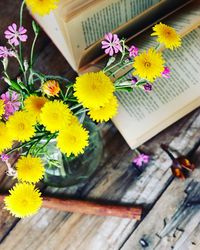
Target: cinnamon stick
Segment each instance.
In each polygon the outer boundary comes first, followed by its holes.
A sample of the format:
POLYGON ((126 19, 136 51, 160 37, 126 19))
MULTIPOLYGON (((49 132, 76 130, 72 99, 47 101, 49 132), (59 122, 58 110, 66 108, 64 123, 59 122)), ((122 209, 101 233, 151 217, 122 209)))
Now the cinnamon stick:
MULTIPOLYGON (((141 219, 142 212, 142 208, 140 207, 134 206, 116 205, 112 205, 102 204, 95 202, 79 200, 67 199, 63 199, 51 197, 48 197, 44 196, 43 199, 43 205, 41 205, 45 208, 54 209, 60 211, 84 214, 102 216, 114 216, 118 217, 134 219, 139 220, 141 219)), ((3 202, 5 195, 0 195, 0 202, 3 202)))

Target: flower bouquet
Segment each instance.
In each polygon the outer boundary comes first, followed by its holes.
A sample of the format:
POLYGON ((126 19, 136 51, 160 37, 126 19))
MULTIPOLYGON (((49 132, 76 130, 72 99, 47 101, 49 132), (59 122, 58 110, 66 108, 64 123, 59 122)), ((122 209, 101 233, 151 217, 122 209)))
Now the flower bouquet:
MULTIPOLYGON (((57 0, 43 1, 26 0, 22 2, 19 25, 12 23, 4 33, 7 40, 7 46, 0 46, 0 56, 3 67, 3 79, 8 85, 8 90, 1 95, 0 102, 0 135, 1 143, 0 147, 1 159, 8 166, 7 174, 18 180, 17 184, 10 190, 10 194, 5 199, 5 208, 11 212, 14 216, 22 218, 36 213, 42 204, 41 194, 36 185, 45 175, 44 161, 41 155, 47 153, 47 149, 52 141, 57 149, 68 158, 74 159, 87 150, 92 135, 84 122, 86 115, 95 122, 106 122, 117 114, 118 102, 115 95, 115 91, 131 91, 135 88, 141 88, 141 91, 151 91, 153 81, 159 77, 169 77, 170 71, 166 64, 161 52, 156 47, 143 51, 133 45, 128 48, 125 39, 119 39, 118 34, 107 33, 102 43, 102 48, 108 56, 108 63, 101 71, 87 73, 76 78, 74 84, 61 76, 44 75, 34 68, 34 50, 39 31, 38 25, 34 22, 32 26, 35 36, 32 45, 29 59, 23 57, 23 44, 28 40, 27 31, 23 24, 23 10, 26 3, 32 11, 42 15, 48 14, 52 9, 56 8, 57 0), (17 79, 12 79, 7 71, 10 57, 16 58, 21 74, 17 79), (21 155, 13 168, 9 162, 10 156, 15 150, 21 155), (126 76, 117 77, 117 73, 126 68, 131 65, 131 69, 126 72, 126 76)), ((152 35, 157 37, 158 42, 171 49, 180 46, 181 42, 180 38, 174 29, 161 23, 154 26, 152 35)), ((143 154, 138 153, 138 158, 133 161, 139 166, 148 162, 148 157, 143 154)), ((49 160, 49 165, 59 169, 59 162, 49 160)))

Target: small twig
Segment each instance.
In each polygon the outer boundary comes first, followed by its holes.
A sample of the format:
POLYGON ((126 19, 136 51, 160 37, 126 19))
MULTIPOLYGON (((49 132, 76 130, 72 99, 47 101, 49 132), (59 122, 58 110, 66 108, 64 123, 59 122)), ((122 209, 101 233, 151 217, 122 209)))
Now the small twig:
MULTIPOLYGON (((54 209, 60 211, 76 213, 92 215, 103 216, 114 216, 124 218, 128 218, 138 220, 142 219, 141 218, 142 212, 142 208, 138 206, 116 205, 111 205, 98 203, 96 202, 79 200, 67 199, 62 199, 51 197, 45 197, 44 195, 43 200, 43 205, 41 205, 45 208, 54 209)), ((0 202, 3 202, 5 195, 0 195, 0 202)))

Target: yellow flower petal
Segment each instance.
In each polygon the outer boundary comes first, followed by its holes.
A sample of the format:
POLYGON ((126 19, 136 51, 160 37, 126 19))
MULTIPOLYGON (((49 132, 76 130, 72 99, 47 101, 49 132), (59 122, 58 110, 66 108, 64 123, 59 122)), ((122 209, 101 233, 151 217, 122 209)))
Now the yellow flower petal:
POLYGON ((53 10, 57 8, 57 3, 60 1, 58 0, 25 0, 25 1, 27 5, 31 10, 34 13, 36 13, 42 16, 48 14, 53 10))
POLYGON ((12 138, 10 133, 8 129, 4 123, 2 122, 0 122, 0 143, 1 141, 0 146, 0 153, 1 153, 5 150, 10 149, 12 146, 12 138))
POLYGON ((46 128, 48 130, 51 132, 55 132, 58 131, 64 127, 65 127, 69 120, 71 115, 71 112, 67 105, 66 105, 60 101, 54 100, 56 101, 50 102, 50 101, 46 103, 42 109, 42 111, 40 117, 41 122, 46 128))
POLYGON ((162 55, 160 52, 156 52, 156 50, 152 48, 149 49, 149 50, 139 54, 140 55, 136 56, 134 61, 133 66, 135 69, 134 73, 132 73, 140 76, 140 77, 148 80, 149 81, 154 81, 156 77, 161 77, 162 73, 164 70, 164 58, 163 60, 162 55))
POLYGON ((5 208, 11 212, 11 214, 17 217, 22 218, 33 215, 33 214, 37 213, 40 208, 42 204, 42 201, 41 194, 38 189, 37 190, 33 184, 23 183, 18 183, 8 192, 11 194, 4 199, 5 204, 5 208))
POLYGON ((84 74, 84 75, 77 77, 76 82, 74 86, 75 92, 74 94, 77 98, 79 102, 83 104, 84 107, 91 108, 98 108, 103 105, 107 103, 112 96, 114 91, 114 86, 112 82, 109 77, 104 74, 102 71, 95 73, 93 72, 84 74))
POLYGON ((0 118, 1 120, 2 116, 5 112, 4 105, 4 101, 2 100, 0 100, 0 118))
POLYGON ((154 36, 158 36, 157 41, 164 44, 166 48, 173 49, 178 47, 181 46, 181 38, 179 34, 177 33, 175 29, 169 26, 162 23, 158 24, 153 27, 153 31, 155 31, 150 35, 154 36))
POLYGON ((72 154, 74 154, 76 156, 81 153, 83 153, 86 146, 88 146, 88 144, 89 134, 87 130, 80 125, 75 125, 73 126, 67 127, 61 131, 60 131, 58 136, 57 139, 57 145, 60 150, 68 156, 69 156, 72 154))
POLYGON ((118 104, 117 99, 114 95, 109 101, 109 102, 97 109, 90 109, 88 113, 92 120, 99 122, 107 122, 107 121, 115 116, 117 112, 118 104))
POLYGON ((12 139, 13 137, 13 140, 21 141, 22 142, 27 141, 34 135, 35 131, 34 124, 35 126, 35 119, 30 113, 23 111, 18 111, 20 112, 15 112, 14 115, 10 116, 10 117, 7 123, 7 127, 11 136, 12 139))
POLYGON ((25 157, 21 157, 17 162, 16 164, 17 176, 20 181, 23 181, 35 183, 42 179, 45 170, 41 159, 36 157, 33 157, 29 155, 30 156, 25 157))
POLYGON ((34 116, 37 121, 41 120, 40 119, 41 110, 42 108, 48 100, 48 99, 44 98, 46 97, 33 96, 34 95, 30 96, 26 99, 24 103, 25 105, 25 109, 33 116, 34 116))
POLYGON ((49 80, 43 84, 42 89, 44 93, 45 94, 49 96, 58 96, 58 95, 60 91, 60 87, 58 82, 54 80, 49 80))

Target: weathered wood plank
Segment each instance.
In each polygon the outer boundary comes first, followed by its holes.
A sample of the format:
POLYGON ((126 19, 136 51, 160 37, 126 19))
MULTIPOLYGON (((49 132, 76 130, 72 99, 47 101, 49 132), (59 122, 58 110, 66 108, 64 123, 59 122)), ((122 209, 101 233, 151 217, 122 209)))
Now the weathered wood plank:
POLYGON ((121 249, 121 250, 144 249, 158 249, 156 250, 166 249, 185 250, 200 249, 200 242, 199 238, 200 228, 200 178, 200 149, 196 154, 198 156, 195 162, 197 166, 197 168, 190 177, 184 181, 182 181, 175 179, 170 185, 146 217, 125 243, 121 249))
MULTIPOLYGON (((114 250, 119 248, 138 225, 135 221, 126 219, 97 217, 93 216, 86 216, 75 214, 70 215, 43 209, 38 214, 30 218, 20 221, 1 244, 1 248, 12 249, 46 249, 47 245, 49 249, 78 249, 82 250, 84 249, 91 250, 95 249, 106 250, 114 250), (31 231, 30 237, 23 237, 31 231)), ((150 144, 155 146, 155 152, 152 147, 152 152, 154 153, 152 161, 142 174, 138 176, 136 170, 130 165, 132 153, 123 142, 112 148, 118 153, 113 158, 111 157, 97 173, 91 181, 85 188, 81 189, 79 196, 87 196, 92 199, 98 198, 106 200, 118 200, 129 203, 143 203, 147 209, 152 207, 157 200, 168 185, 171 179, 170 161, 164 152, 157 146, 161 142, 155 137, 150 144)), ((199 137, 200 117, 200 110, 196 110, 192 115, 181 121, 178 127, 182 131, 170 131, 170 128, 164 132, 169 134, 165 142, 171 142, 170 145, 175 146, 184 153, 191 149, 199 137), (177 138, 173 138, 175 133, 177 138)), ((112 144, 115 144, 121 138, 118 136, 113 138, 112 144)), ((63 194, 69 194, 70 190, 63 190, 63 194)), ((162 135, 158 136, 162 139, 162 135)))

